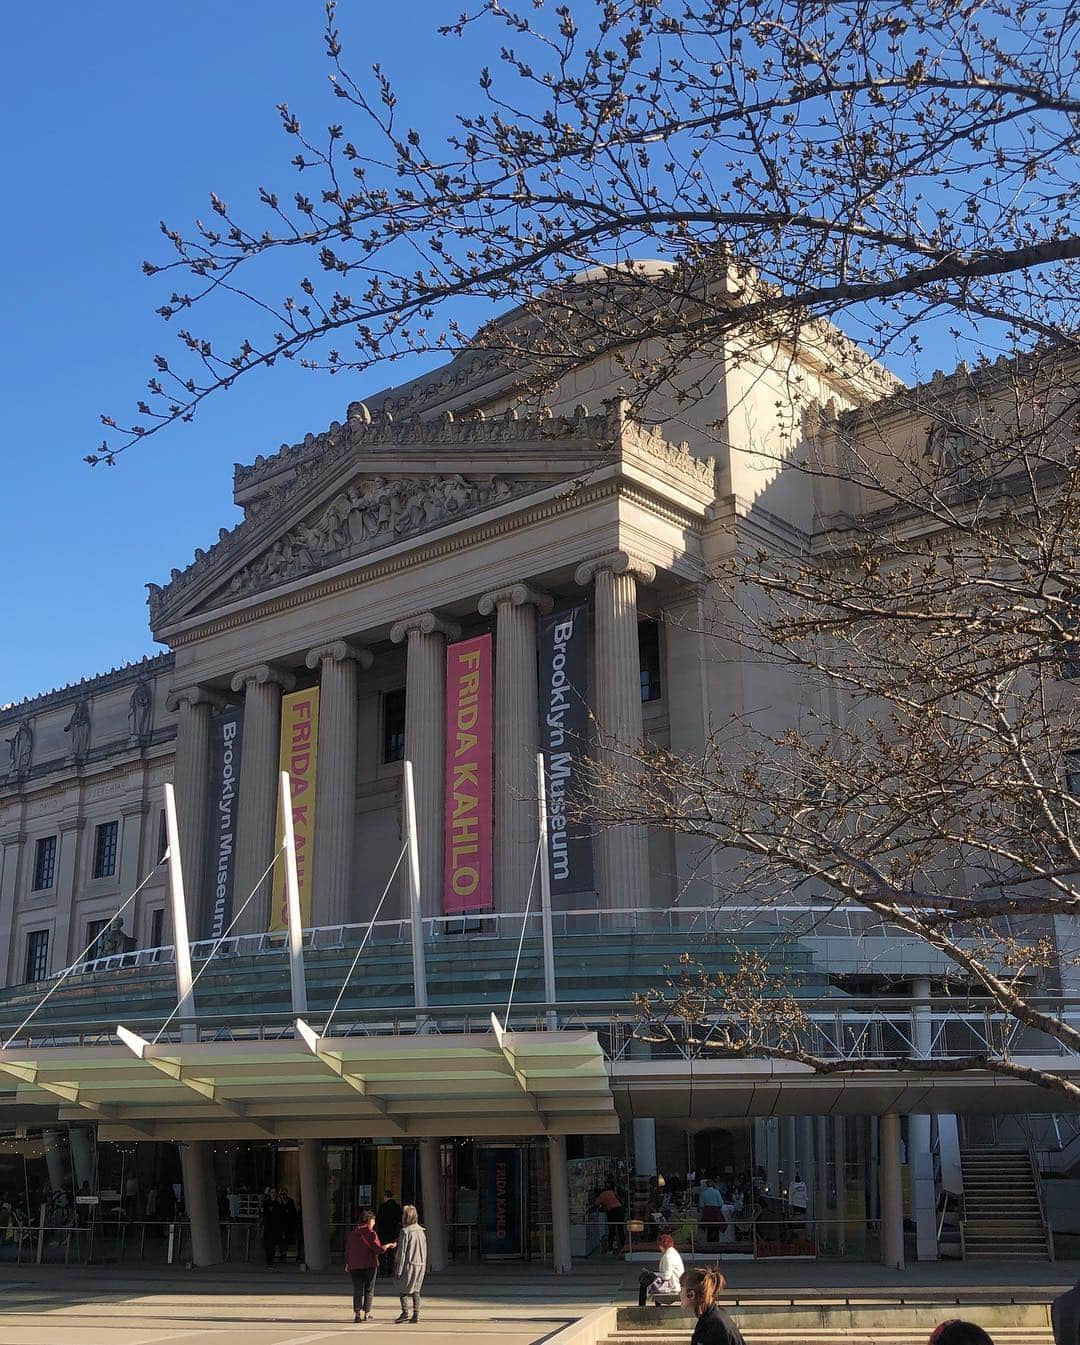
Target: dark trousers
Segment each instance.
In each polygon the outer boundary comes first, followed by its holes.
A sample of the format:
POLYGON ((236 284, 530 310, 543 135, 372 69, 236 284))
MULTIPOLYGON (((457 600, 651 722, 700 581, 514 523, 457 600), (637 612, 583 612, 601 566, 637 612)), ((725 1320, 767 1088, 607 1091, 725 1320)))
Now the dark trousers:
POLYGON ((419 1318, 420 1297, 419 1292, 410 1294, 405 1293, 399 1294, 399 1299, 401 1307, 401 1314, 404 1316, 409 1314, 411 1309, 411 1315, 414 1320, 419 1318))
POLYGON ((625 1242, 625 1228, 624 1224, 625 1214, 623 1207, 619 1206, 607 1211, 608 1245, 609 1251, 622 1250, 625 1242))
POLYGON ((353 1305, 354 1313, 371 1313, 372 1307, 374 1284, 378 1274, 378 1267, 368 1267, 350 1270, 353 1288, 353 1305))
POLYGON ((639 1296, 638 1303, 639 1308, 647 1306, 647 1290, 656 1277, 656 1272, 652 1270, 646 1270, 641 1272, 639 1279, 638 1292, 639 1296))

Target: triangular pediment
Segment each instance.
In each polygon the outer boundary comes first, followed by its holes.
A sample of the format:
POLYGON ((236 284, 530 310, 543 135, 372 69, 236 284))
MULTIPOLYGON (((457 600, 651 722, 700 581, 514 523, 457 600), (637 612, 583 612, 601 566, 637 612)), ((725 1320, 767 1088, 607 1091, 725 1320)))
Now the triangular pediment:
POLYGON ((169 585, 150 587, 151 624, 157 632, 175 623, 279 587, 481 515, 613 459, 612 415, 587 416, 583 411, 571 417, 537 416, 398 424, 390 422, 335 425, 323 440, 321 454, 306 442, 286 481, 259 495, 244 521, 231 530, 222 530, 217 545, 203 551, 185 571, 174 570, 169 585))

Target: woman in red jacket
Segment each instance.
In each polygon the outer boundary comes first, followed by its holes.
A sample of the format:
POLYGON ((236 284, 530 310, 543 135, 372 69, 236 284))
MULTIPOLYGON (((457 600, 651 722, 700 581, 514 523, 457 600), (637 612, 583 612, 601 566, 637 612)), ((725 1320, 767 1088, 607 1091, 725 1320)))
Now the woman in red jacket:
POLYGON ((378 1272, 380 1255, 394 1248, 397 1243, 382 1244, 375 1230, 375 1214, 371 1209, 366 1209, 361 1212, 356 1226, 350 1231, 346 1242, 345 1269, 352 1277, 354 1322, 368 1321, 371 1315, 374 1285, 378 1272))

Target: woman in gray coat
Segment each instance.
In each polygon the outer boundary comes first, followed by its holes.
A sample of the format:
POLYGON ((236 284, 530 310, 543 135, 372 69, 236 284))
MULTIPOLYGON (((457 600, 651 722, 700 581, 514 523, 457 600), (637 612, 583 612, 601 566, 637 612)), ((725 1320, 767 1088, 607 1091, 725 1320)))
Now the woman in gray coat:
POLYGON ((402 1309, 395 1323, 419 1322, 420 1294, 427 1268, 427 1245, 425 1229, 419 1224, 417 1208, 413 1205, 405 1205, 402 1210, 402 1226, 398 1237, 394 1263, 394 1273, 402 1309))

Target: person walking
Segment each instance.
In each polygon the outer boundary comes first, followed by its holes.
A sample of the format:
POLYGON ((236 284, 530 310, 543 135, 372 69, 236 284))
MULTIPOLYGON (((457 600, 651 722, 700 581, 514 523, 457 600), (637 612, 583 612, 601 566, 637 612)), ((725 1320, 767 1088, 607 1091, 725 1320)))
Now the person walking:
POLYGON ((614 1177, 611 1177, 595 1198, 594 1207, 605 1214, 607 1226, 607 1250, 612 1253, 623 1251, 624 1240, 625 1214, 623 1203, 617 1191, 614 1177))
MULTIPOLYGON (((379 1238, 383 1243, 388 1245, 396 1241, 401 1228, 402 1208, 390 1189, 385 1189, 383 1200, 378 1207, 375 1217, 375 1228, 379 1238)), ((382 1259, 382 1269, 388 1273, 392 1273, 393 1269, 392 1259, 385 1255, 382 1259)))
POLYGON ((689 1345, 747 1345, 738 1328, 717 1301, 726 1287, 726 1279, 718 1269, 693 1267, 681 1278, 681 1302, 693 1312, 697 1320, 689 1345))
POLYGON ((420 1224, 417 1210, 414 1205, 405 1205, 402 1210, 402 1225, 395 1252, 394 1273, 400 1299, 401 1311, 394 1324, 409 1322, 415 1324, 419 1322, 420 1296, 426 1274, 428 1257, 426 1233, 420 1224))
POLYGON ((1054 1300, 1051 1306, 1052 1322, 1055 1345, 1080 1345, 1080 1281, 1074 1287, 1054 1300))
POLYGON ((352 1278, 354 1322, 366 1322, 371 1318, 374 1287, 378 1273, 380 1256, 394 1249, 395 1243, 383 1244, 376 1231, 376 1215, 371 1209, 361 1210, 356 1226, 350 1232, 346 1240, 345 1259, 345 1270, 352 1278))
POLYGON ((657 1244, 662 1254, 656 1272, 645 1270, 639 1278, 639 1295, 638 1306, 644 1308, 648 1297, 656 1298, 672 1295, 679 1296, 684 1267, 682 1257, 676 1249, 671 1235, 665 1233, 658 1236, 657 1244))
POLYGON ((261 1209, 262 1238, 266 1268, 274 1267, 281 1234, 281 1209, 276 1188, 268 1188, 264 1196, 261 1209))

